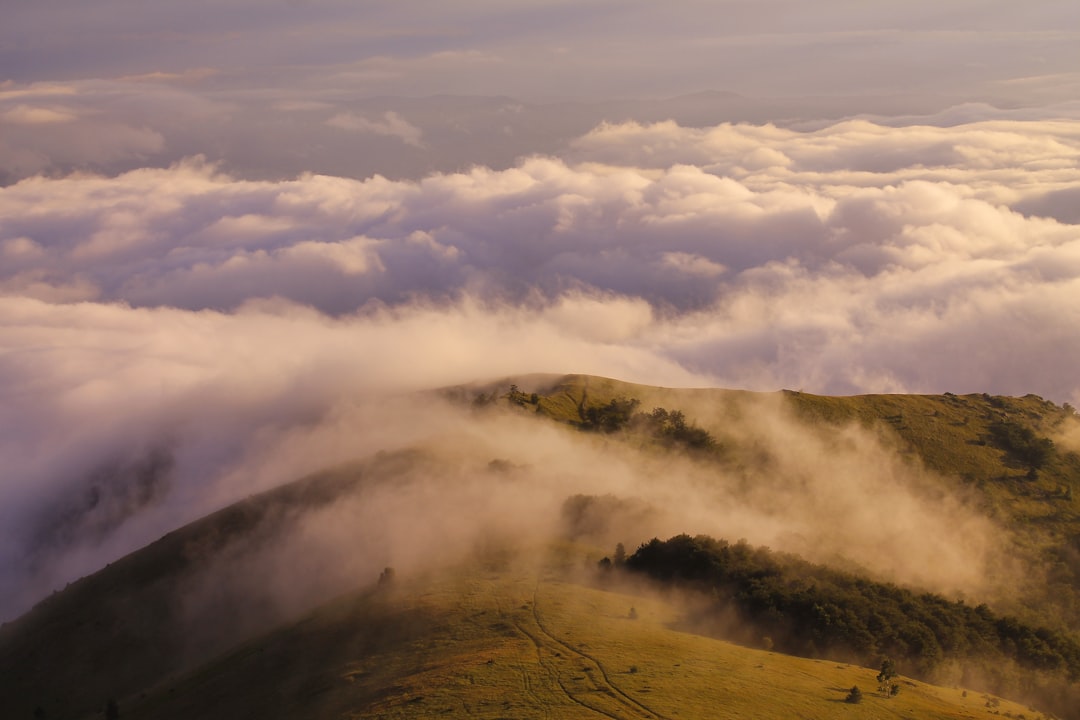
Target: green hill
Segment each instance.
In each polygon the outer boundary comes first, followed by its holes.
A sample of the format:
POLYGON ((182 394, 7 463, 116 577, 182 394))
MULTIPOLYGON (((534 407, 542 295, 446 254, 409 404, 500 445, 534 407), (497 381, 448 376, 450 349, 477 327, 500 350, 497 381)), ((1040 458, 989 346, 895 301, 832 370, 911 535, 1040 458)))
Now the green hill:
MULTIPOLYGON (((377 572, 312 587, 293 605, 282 605, 258 589, 258 569, 303 533, 307 519, 339 503, 420 487, 444 475, 451 484, 477 471, 493 483, 513 482, 516 456, 478 458, 480 470, 445 473, 460 457, 446 448, 386 453, 255 496, 178 530, 44 600, 28 614, 0 628, 0 703, 4 717, 97 718, 112 697, 125 717, 580 717, 592 713, 612 717, 981 717, 995 715, 1039 717, 1031 708, 986 696, 973 688, 935 687, 906 677, 895 699, 876 694, 875 670, 826 659, 796 658, 686 632, 687 605, 636 589, 598 588, 587 572, 609 548, 592 548, 592 539, 565 523, 563 540, 515 542, 505 529, 464 558, 398 572, 395 582, 376 585, 377 572), (213 602, 191 603, 194 581, 213 602), (864 692, 859 705, 843 702, 855 684, 864 692), (233 584, 230 574, 251 569, 256 578, 233 584)), ((1072 411, 1034 397, 1004 398, 979 395, 824 397, 795 393, 660 389, 587 376, 535 376, 442 391, 472 415, 540 423, 535 427, 601 442, 607 453, 692 463, 710 473, 752 480, 784 466, 757 434, 762 421, 781 434, 795 426, 839 447, 850 441, 843 429, 856 426, 948 490, 972 495, 1034 578, 1012 598, 985 598, 995 609, 1068 634, 1080 619, 1080 526, 1072 496, 1080 480, 1080 458, 1054 439, 1078 421, 1072 411)), ((600 513, 632 507, 632 498, 597 504, 600 513)), ((319 558, 285 554, 290 562, 319 564, 319 558)), ((520 482, 542 482, 522 469, 520 482)))

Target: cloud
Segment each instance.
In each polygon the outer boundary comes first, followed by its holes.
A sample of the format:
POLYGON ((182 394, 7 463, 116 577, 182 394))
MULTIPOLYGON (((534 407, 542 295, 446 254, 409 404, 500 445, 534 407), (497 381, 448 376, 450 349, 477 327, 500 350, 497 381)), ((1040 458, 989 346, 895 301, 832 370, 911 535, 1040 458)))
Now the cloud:
POLYGON ((206 67, 199 67, 195 68, 189 68, 181 72, 163 72, 159 71, 126 76, 119 78, 120 81, 143 83, 169 83, 196 84, 220 74, 218 69, 206 67))
POLYGON ((366 133, 398 138, 404 143, 418 148, 423 147, 422 138, 422 131, 394 112, 388 111, 383 116, 381 120, 373 120, 350 113, 338 113, 326 121, 327 125, 333 127, 355 132, 366 133))
POLYGON ((686 129, 673 123, 603 125, 574 143, 567 159, 533 156, 506 170, 475 169, 412 181, 360 180, 309 175, 282 182, 239 180, 195 159, 166 169, 144 169, 112 177, 81 176, 23 181, 0 191, 0 209, 8 219, 1 242, 14 261, 0 272, 0 285, 8 294, 231 312, 254 299, 283 298, 341 317, 372 307, 469 301, 541 310, 577 296, 601 303, 646 303, 652 317, 614 335, 725 384, 846 392, 897 390, 1035 392, 1060 400, 1073 399, 1079 390, 1069 369, 1077 278, 1077 229, 1062 212, 1033 211, 1076 187, 1080 132, 1064 121, 992 121, 949 127, 888 127, 860 119, 806 131, 748 124, 686 129), (958 363, 960 347, 981 348, 986 358, 974 369, 958 363), (1000 346, 1028 348, 1024 358, 1006 362, 1000 346))
MULTIPOLYGON (((0 189, 0 394, 0 462, 7 472, 0 488, 1 572, 29 594, 3 601, 10 608, 227 502, 336 462, 441 436, 460 421, 420 422, 411 407, 383 411, 385 398, 431 387, 531 372, 583 372, 666 386, 722 386, 767 390, 785 387, 823 393, 894 392, 1037 393, 1059 402, 1080 400, 1075 370, 1080 351, 1080 235, 1066 205, 1079 178, 1080 133, 1069 120, 1001 118, 955 125, 889 125, 864 118, 804 128, 736 123, 694 129, 671 122, 602 124, 557 155, 531 155, 502 170, 481 166, 409 179, 339 177, 307 173, 288 179, 241 178, 202 158, 116 173, 29 177, 0 189)), ((393 130, 393 116, 354 114, 359 117, 393 130)), ((761 541, 782 540, 761 516, 761 541)), ((164 89, 158 97, 186 105, 188 95, 164 89)), ((827 540, 838 547, 858 531, 849 527, 827 540)), ((336 114, 320 106, 299 110, 324 120, 336 114)))
POLYGON ((76 116, 68 112, 42 107, 34 107, 26 105, 17 105, 3 113, 2 118, 5 122, 29 125, 44 124, 67 123, 76 120, 76 116))

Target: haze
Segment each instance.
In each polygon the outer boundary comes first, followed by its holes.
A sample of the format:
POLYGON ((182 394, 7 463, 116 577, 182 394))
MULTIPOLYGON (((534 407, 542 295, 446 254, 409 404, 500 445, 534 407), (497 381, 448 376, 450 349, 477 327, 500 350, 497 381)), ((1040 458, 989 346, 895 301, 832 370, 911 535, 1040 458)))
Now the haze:
POLYGON ((1038 394, 1059 403, 1080 401, 1080 10, 1071 2, 635 2, 201 2, 165 4, 9 2, 0 31, 0 581, 0 616, 211 509, 332 462, 430 439, 423 422, 383 423, 374 400, 432 387, 533 372, 582 372, 665 386, 709 386, 838 394, 881 392, 1038 394), (99 516, 74 534, 49 534, 101 475, 169 478, 99 516))

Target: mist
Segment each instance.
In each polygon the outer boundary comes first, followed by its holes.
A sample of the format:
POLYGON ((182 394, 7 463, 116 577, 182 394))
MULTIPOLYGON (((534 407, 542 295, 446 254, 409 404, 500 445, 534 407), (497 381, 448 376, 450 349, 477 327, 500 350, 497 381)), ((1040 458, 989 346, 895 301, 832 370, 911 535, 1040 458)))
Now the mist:
MULTIPOLYGON (((599 554, 622 542, 630 550, 654 537, 702 533, 795 553, 814 561, 856 567, 873 577, 957 596, 1005 599, 1016 584, 1016 569, 1001 531, 960 496, 943 491, 943 484, 897 458, 892 449, 870 433, 852 428, 836 435, 805 427, 790 416, 776 396, 764 395, 713 408, 714 421, 733 412, 753 420, 730 430, 769 459, 748 476, 697 458, 639 447, 616 437, 584 433, 502 405, 481 410, 431 397, 374 401, 342 410, 334 420, 287 432, 258 450, 242 474, 271 486, 309 467, 340 465, 340 476, 359 478, 322 502, 281 504, 241 537, 186 549, 189 568, 172 588, 186 653, 199 657, 349 591, 370 586, 386 566, 403 582, 472 562, 497 570, 541 567, 553 543, 571 539, 599 554), (568 505, 581 496, 598 499, 595 512, 575 513, 568 505)), ((231 488, 240 482, 240 475, 221 479, 231 488)), ((524 388, 544 392, 547 379, 524 388)))

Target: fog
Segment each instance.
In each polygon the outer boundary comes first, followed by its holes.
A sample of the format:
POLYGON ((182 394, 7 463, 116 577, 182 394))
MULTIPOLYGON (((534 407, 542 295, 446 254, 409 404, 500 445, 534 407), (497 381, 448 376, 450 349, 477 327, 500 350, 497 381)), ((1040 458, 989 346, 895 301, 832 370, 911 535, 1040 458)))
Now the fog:
MULTIPOLYGON (((608 553, 621 541, 631 551, 651 537, 703 533, 765 545, 819 561, 860 568, 873 577, 960 596, 1003 599, 1017 584, 1017 569, 1000 530, 961 497, 946 492, 942 482, 899 460, 892 448, 870 433, 852 428, 836 434, 806 428, 789 416, 778 396, 768 395, 712 407, 713 430, 730 432, 769 460, 748 475, 690 457, 637 448, 635 443, 536 421, 529 412, 502 405, 479 411, 434 400, 417 406, 415 399, 379 403, 379 415, 371 416, 372 403, 345 411, 335 421, 291 433, 259 451, 257 460, 243 472, 271 482, 316 456, 329 463, 368 449, 407 445, 419 451, 384 452, 362 466, 363 480, 331 502, 273 512, 251 536, 208 554, 178 584, 183 616, 190 622, 188 640, 196 650, 291 615, 339 593, 370 585, 387 565, 404 581, 466 563, 482 563, 487 569, 533 567, 543 562, 552 540, 573 539, 608 553), (720 421, 733 412, 749 420, 736 428, 720 421)), ((544 391, 545 382, 522 387, 544 391)))
MULTIPOLYGON (((702 406, 693 415, 768 448, 777 473, 750 484, 517 418, 493 420, 442 407, 423 393, 435 387, 540 373, 589 373, 652 385, 844 394, 874 392, 1035 394, 1080 404, 1080 238, 1075 10, 1063 3, 968 3, 948 14, 932 3, 687 2, 679 11, 649 3, 432 3, 228 2, 152 8, 122 0, 91 6, 66 1, 6 7, 0 52, 0 619, 14 617, 42 596, 215 509, 325 467, 419 446, 440 460, 420 478, 413 471, 299 523, 251 568, 274 580, 283 607, 372 574, 385 565, 421 567, 435 544, 456 557, 507 522, 537 539, 557 531, 561 504, 570 494, 609 494, 649 508, 649 533, 704 532, 862 565, 946 592, 995 592, 1010 565, 964 498, 933 495, 937 481, 901 464, 880 439, 850 431, 835 439, 817 438, 765 403, 732 429, 702 406), (283 561, 307 550, 320 559, 304 583, 291 582, 283 561), (901 535, 928 543, 882 564, 882 544, 901 535), (508 462, 506 475, 487 469, 492 459, 508 462)), ((631 545, 646 537, 601 537, 631 545)))

